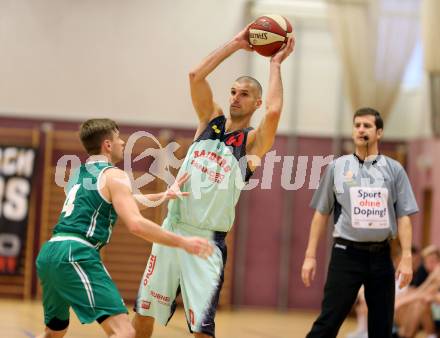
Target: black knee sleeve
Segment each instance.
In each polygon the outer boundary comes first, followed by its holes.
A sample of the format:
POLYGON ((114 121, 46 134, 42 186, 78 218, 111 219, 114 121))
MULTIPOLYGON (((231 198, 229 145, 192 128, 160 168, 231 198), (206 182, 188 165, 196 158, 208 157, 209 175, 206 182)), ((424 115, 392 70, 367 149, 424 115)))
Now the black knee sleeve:
POLYGON ((69 324, 69 319, 65 320, 61 320, 55 317, 56 318, 52 318, 46 325, 48 328, 54 331, 61 331, 67 328, 69 324))
POLYGON ((97 319, 96 321, 100 324, 108 318, 111 316, 108 315, 104 315, 98 318, 97 319))

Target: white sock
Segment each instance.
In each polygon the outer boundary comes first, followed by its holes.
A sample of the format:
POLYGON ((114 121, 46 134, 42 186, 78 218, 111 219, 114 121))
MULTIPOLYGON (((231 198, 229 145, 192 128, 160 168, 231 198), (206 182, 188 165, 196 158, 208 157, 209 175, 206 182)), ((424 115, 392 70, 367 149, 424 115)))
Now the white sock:
POLYGON ((425 337, 427 338, 437 338, 437 334, 430 334, 425 337))
POLYGON ((367 315, 360 315, 358 319, 358 323, 357 330, 359 332, 366 332, 368 328, 368 319, 367 315))

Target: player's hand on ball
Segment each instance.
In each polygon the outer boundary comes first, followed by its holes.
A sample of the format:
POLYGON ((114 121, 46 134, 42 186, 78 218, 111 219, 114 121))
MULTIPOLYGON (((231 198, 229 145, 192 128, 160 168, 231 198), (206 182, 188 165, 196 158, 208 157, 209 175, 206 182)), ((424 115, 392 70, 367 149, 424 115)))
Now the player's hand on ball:
POLYGON ((250 27, 252 23, 249 23, 246 27, 235 36, 233 40, 239 43, 240 47, 240 48, 244 49, 248 51, 252 51, 254 50, 252 46, 249 42, 249 27, 250 27))
POLYGON ((293 52, 295 44, 295 40, 294 36, 288 38, 287 44, 286 44, 275 54, 271 57, 271 61, 274 62, 281 63, 293 52))
POLYGON ((200 257, 205 259, 212 255, 214 249, 207 239, 196 237, 188 237, 184 238, 185 242, 184 241, 183 249, 187 252, 191 254, 196 255, 200 257))
POLYGON ((187 182, 190 176, 186 171, 182 176, 178 177, 173 184, 169 187, 165 193, 165 196, 166 200, 175 199, 178 197, 188 196, 190 192, 182 192, 181 189, 182 185, 187 182))

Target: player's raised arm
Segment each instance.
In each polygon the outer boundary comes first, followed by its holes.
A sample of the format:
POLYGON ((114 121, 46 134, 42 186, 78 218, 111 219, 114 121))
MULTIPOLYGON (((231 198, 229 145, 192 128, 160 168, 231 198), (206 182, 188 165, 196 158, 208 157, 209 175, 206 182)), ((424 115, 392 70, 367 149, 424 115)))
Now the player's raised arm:
POLYGON ((200 124, 198 130, 198 132, 206 127, 206 124, 213 118, 223 113, 220 107, 215 104, 211 88, 206 78, 221 62, 238 50, 241 49, 252 51, 248 41, 248 25, 230 41, 210 54, 196 67, 189 72, 189 78, 192 102, 198 116, 200 124))
POLYGON ((256 155, 260 157, 264 156, 271 148, 273 144, 281 113, 283 106, 283 89, 280 70, 281 64, 293 51, 295 42, 294 38, 289 38, 287 44, 270 59, 270 70, 268 91, 266 99, 266 111, 264 116, 257 129, 250 134, 247 153, 250 155, 256 155))
POLYGON ((206 257, 212 254, 213 248, 206 239, 194 237, 182 237, 162 229, 159 225, 147 219, 142 216, 132 194, 128 177, 122 170, 115 168, 106 170, 104 174, 106 183, 104 189, 108 189, 111 201, 116 212, 130 231, 131 233, 148 241, 183 249, 189 253, 197 255, 202 257, 206 257))

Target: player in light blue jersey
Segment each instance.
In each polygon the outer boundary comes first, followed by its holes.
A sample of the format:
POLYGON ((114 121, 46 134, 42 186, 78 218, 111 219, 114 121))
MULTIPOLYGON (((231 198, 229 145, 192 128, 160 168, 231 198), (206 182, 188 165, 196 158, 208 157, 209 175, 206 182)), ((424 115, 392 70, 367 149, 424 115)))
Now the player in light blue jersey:
MULTIPOLYGON (((38 276, 42 285, 44 314, 46 327, 45 332, 37 337, 62 337, 66 334, 69 323, 69 310, 71 306, 82 323, 98 322, 109 337, 134 337, 134 331, 128 319, 126 307, 113 281, 102 263, 99 250, 109 242, 117 216, 121 218, 132 234, 149 241, 182 249, 189 254, 195 254, 204 259, 212 253, 212 247, 205 238, 193 237, 183 237, 163 229, 155 223, 143 217, 138 209, 146 207, 136 201, 132 194, 130 182, 126 173, 113 165, 122 160, 124 143, 119 134, 119 129, 114 121, 107 119, 93 119, 82 123, 80 131, 80 137, 84 147, 90 156, 86 163, 80 166, 69 180, 66 199, 51 239, 43 245, 36 262, 38 276)), ((174 198, 179 191, 167 191, 165 198, 174 198)), ((187 176, 182 176, 173 188, 185 182, 187 176)), ((163 196, 149 195, 150 199, 158 199, 163 196)))
POLYGON ((209 55, 189 75, 192 101, 199 120, 193 143, 190 147, 179 173, 190 173, 191 179, 182 186, 182 191, 191 192, 188 198, 175 200, 169 203, 168 214, 164 222, 163 227, 175 233, 187 236, 197 235, 207 238, 215 243, 215 250, 213 255, 204 261, 159 245, 154 245, 140 287, 135 307, 136 314, 133 322, 136 330, 136 337, 143 338, 151 337, 155 319, 165 326, 175 310, 175 299, 180 289, 182 293, 187 321, 191 332, 198 338, 215 336, 215 315, 222 283, 226 258, 225 236, 234 223, 235 209, 242 188, 254 171, 258 161, 251 162, 249 157, 252 155, 260 159, 270 150, 273 144, 283 104, 283 91, 281 77, 281 63, 293 52, 294 41, 291 37, 285 46, 270 59, 270 70, 268 90, 265 106, 265 114, 256 131, 249 127, 252 114, 262 105, 262 89, 258 81, 248 76, 240 77, 231 85, 229 115, 225 116, 221 108, 215 102, 207 77, 228 57, 239 50, 253 51, 247 39, 248 26, 229 42, 209 55))

